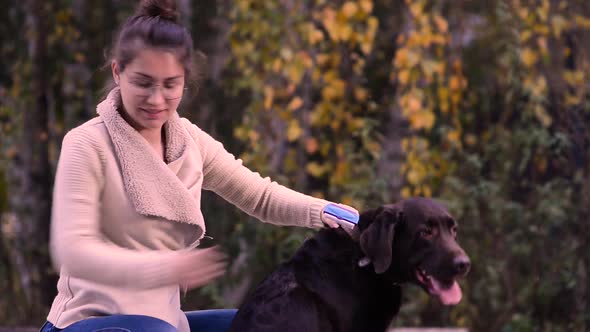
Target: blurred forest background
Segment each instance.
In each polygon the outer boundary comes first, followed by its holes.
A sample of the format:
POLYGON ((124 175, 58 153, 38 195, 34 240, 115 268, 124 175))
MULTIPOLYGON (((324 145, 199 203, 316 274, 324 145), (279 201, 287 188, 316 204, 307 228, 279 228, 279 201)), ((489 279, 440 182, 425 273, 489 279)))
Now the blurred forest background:
MULTIPOLYGON (((199 87, 191 88, 179 111, 222 142, 252 168, 285 185, 313 195, 351 204, 361 210, 412 195, 435 197, 447 205, 460 222, 460 241, 474 262, 472 271, 462 283, 465 298, 457 307, 443 308, 416 287, 407 287, 405 303, 395 326, 463 326, 473 331, 590 331, 590 232, 588 226, 590 207, 590 1, 524 0, 178 0, 182 17, 207 60, 199 87)), ((53 176, 63 135, 70 129, 94 116, 110 73, 103 57, 118 26, 135 7, 136 1, 34 0, 0 0, 0 262, 0 325, 41 325, 56 291, 56 274, 50 263, 47 246, 53 176)), ((221 243, 233 259, 227 278, 186 295, 185 309, 235 307, 252 286, 294 251, 313 231, 260 224, 210 193, 202 202, 207 223, 215 238, 209 243, 221 243)))

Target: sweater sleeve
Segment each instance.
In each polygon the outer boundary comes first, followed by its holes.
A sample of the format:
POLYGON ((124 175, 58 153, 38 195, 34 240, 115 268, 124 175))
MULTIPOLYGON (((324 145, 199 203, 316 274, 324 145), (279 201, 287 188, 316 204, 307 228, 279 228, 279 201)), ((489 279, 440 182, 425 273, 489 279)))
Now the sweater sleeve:
POLYGON ((276 182, 272 181, 268 177, 264 178, 257 173, 253 172, 243 165, 241 160, 236 158, 230 153, 226 151, 222 144, 193 124, 185 120, 195 141, 199 148, 203 157, 203 172, 204 176, 203 185, 204 189, 213 191, 248 214, 257 218, 264 222, 281 225, 287 225, 309 227, 323 227, 320 214, 322 210, 328 202, 324 200, 305 195, 280 185, 276 182))
POLYGON ((103 179, 109 174, 104 174, 102 163, 101 144, 92 131, 86 128, 77 128, 67 134, 63 141, 61 152, 56 174, 53 197, 50 244, 52 258, 57 270, 64 269, 72 276, 106 284, 143 288, 156 287, 177 282, 171 266, 174 262, 175 252, 154 251, 145 252, 128 249, 115 245, 102 235, 100 229, 100 210, 103 179))

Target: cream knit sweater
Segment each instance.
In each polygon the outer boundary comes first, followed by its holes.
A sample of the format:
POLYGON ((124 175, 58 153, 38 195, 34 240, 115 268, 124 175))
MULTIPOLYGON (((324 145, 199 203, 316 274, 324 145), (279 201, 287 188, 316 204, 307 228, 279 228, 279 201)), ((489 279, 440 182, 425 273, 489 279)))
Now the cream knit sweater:
POLYGON ((120 92, 115 88, 97 108, 99 116, 70 131, 64 138, 55 181, 51 227, 51 251, 54 262, 60 273, 58 292, 47 319, 60 329, 85 318, 115 314, 136 314, 153 316, 168 322, 183 332, 189 332, 188 322, 180 306, 180 294, 178 282, 170 268, 182 252, 194 248, 205 234, 206 228, 200 209, 201 189, 211 190, 252 216, 269 223, 310 227, 322 227, 320 213, 327 202, 288 189, 247 169, 217 141, 176 113, 165 125, 167 165, 139 134, 119 115, 120 92))

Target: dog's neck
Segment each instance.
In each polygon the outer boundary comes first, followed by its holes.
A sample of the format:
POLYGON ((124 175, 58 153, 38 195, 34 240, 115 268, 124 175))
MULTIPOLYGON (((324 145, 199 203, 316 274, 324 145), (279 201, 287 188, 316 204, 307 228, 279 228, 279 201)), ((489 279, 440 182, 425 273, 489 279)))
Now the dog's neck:
POLYGON ((360 241, 360 236, 361 232, 358 226, 356 226, 350 230, 344 229, 348 234, 353 241, 357 243, 360 241))

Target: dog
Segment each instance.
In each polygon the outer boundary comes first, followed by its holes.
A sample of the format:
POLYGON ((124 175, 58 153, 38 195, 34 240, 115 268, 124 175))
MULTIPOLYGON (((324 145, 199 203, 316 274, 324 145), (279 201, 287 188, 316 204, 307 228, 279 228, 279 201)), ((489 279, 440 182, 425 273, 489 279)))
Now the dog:
POLYGON ((411 198, 361 213, 359 222, 351 235, 341 228, 321 230, 302 245, 289 261, 281 265, 254 290, 240 307, 230 327, 231 332, 385 332, 401 307, 402 285, 408 283, 416 284, 445 305, 454 305, 460 301, 462 293, 456 279, 465 276, 472 265, 465 252, 456 241, 457 223, 444 207, 433 200, 424 198, 411 198))

